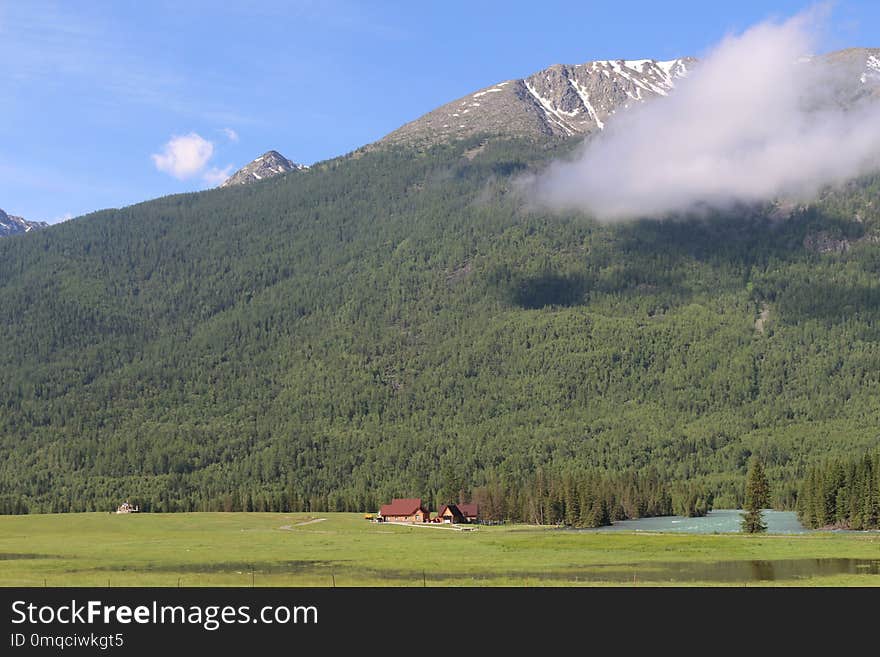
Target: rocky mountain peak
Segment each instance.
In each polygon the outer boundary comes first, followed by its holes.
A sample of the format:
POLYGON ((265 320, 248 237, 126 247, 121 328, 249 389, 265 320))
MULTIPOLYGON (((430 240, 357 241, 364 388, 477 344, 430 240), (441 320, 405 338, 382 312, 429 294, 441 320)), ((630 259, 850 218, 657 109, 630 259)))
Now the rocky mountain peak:
POLYGON ((253 183, 292 171, 302 170, 308 168, 304 165, 293 162, 274 150, 270 150, 254 160, 236 172, 222 183, 221 187, 253 183))
POLYGON ((687 75, 696 62, 692 57, 664 61, 650 59, 634 60, 600 60, 577 65, 556 64, 525 78, 505 81, 478 91, 439 108, 389 134, 380 142, 391 143, 421 141, 432 143, 484 133, 524 136, 566 137, 604 129, 605 122, 615 113, 652 98, 666 95, 674 88, 676 80, 687 75))
POLYGON ((0 237, 4 237, 17 234, 25 233, 45 228, 49 225, 45 222, 27 221, 21 217, 9 215, 0 208, 0 237))

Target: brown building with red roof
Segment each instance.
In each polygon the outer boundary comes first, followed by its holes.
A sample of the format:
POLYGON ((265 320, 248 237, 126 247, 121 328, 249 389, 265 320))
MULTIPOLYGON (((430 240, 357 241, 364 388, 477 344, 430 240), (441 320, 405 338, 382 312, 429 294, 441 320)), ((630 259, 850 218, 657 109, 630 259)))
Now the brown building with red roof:
POLYGON ((430 521, 430 513, 425 505, 423 505, 420 498, 394 498, 390 504, 382 505, 380 509, 379 516, 382 521, 415 522, 421 523, 430 521))
POLYGON ((437 516, 434 520, 435 522, 446 523, 464 523, 466 521, 458 506, 454 504, 449 504, 447 505, 443 505, 438 512, 437 516))
POLYGON ((478 521, 478 505, 474 503, 462 503, 457 505, 459 510, 465 519, 466 522, 473 523, 478 521))
POLYGON ((477 521, 478 515, 478 504, 463 504, 448 504, 441 507, 434 521, 442 523, 472 523, 477 521))

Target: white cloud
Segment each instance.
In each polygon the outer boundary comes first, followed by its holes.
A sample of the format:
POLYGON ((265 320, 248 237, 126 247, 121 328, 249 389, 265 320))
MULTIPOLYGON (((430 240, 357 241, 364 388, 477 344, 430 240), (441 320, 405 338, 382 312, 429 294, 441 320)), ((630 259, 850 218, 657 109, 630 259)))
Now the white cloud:
POLYGON ((157 169, 180 179, 187 179, 201 173, 214 153, 214 144, 193 132, 183 136, 175 136, 164 145, 162 153, 151 156, 157 169))
POLYGON ((221 130, 229 141, 236 143, 239 141, 239 135, 234 129, 226 127, 221 129, 221 130))
POLYGON ((780 23, 766 22, 722 41, 667 98, 656 99, 628 112, 619 113, 603 133, 586 142, 574 161, 554 163, 532 183, 538 201, 556 210, 581 209, 605 221, 661 216, 709 207, 724 207, 736 202, 757 202, 783 196, 806 200, 825 187, 880 168, 880 109, 875 101, 842 108, 837 102, 841 87, 858 85, 859 72, 836 68, 818 59, 804 61, 803 55, 813 52, 822 26, 815 12, 809 12, 780 23))
POLYGON ((204 172, 202 177, 205 182, 212 186, 216 186, 222 184, 231 174, 233 169, 233 165, 228 165, 222 169, 214 167, 204 172))

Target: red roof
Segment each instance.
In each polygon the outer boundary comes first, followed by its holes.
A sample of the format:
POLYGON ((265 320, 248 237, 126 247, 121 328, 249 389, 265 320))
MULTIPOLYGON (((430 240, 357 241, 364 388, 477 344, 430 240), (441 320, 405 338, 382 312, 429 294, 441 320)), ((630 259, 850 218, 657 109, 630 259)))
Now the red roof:
POLYGON ((476 518, 478 515, 478 505, 469 503, 467 504, 457 504, 458 508, 461 512, 466 518, 476 518))
POLYGON ((464 516, 460 510, 459 505, 453 504, 443 505, 438 512, 438 517, 442 517, 444 513, 448 508, 452 514, 453 518, 464 519, 464 516))
POLYGON ((390 504, 382 505, 380 509, 380 515, 384 517, 391 516, 410 516, 420 510, 428 511, 422 507, 422 503, 420 498, 404 498, 402 499, 394 498, 390 504))

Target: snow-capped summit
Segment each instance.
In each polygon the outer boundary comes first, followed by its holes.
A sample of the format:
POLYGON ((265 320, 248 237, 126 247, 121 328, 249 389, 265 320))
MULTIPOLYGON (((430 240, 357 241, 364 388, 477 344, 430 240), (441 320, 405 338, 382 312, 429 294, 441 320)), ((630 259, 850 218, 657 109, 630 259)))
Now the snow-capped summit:
POLYGON ((436 142, 483 133, 504 134, 514 136, 554 136, 565 137, 604 129, 606 121, 616 112, 655 97, 667 95, 675 86, 676 80, 686 76, 696 62, 692 57, 664 61, 650 59, 634 60, 605 60, 576 65, 553 65, 526 78, 505 81, 478 91, 439 108, 387 135, 382 142, 428 141, 436 142))
POLYGON ((236 172, 222 183, 221 187, 252 183, 292 171, 307 169, 305 165, 299 164, 287 159, 276 151, 270 150, 236 172))
POLYGON ((28 221, 20 217, 9 215, 0 208, 0 237, 30 232, 33 230, 41 230, 49 225, 45 222, 28 221))

